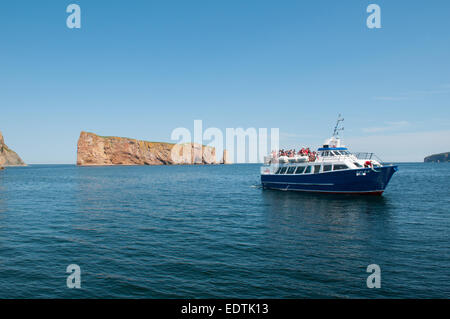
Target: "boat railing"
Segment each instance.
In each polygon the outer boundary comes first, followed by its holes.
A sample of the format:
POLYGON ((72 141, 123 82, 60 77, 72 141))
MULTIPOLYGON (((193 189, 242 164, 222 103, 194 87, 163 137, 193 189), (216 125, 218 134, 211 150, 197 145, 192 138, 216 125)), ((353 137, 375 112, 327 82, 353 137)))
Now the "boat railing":
POLYGON ((353 153, 353 154, 357 159, 362 160, 370 160, 374 157, 374 153, 364 152, 355 152, 357 153, 353 153))
MULTIPOLYGON (((375 160, 382 165, 388 165, 373 153, 367 152, 358 152, 356 153, 349 153, 344 155, 322 156, 317 156, 314 160, 310 160, 299 162, 291 162, 287 163, 283 162, 265 161, 264 166, 261 167, 261 174, 274 174, 279 167, 287 166, 288 167, 293 165, 304 164, 310 164, 328 162, 351 160, 357 159, 360 160, 375 160)), ((275 159, 278 160, 278 158, 275 159)))
POLYGON ((353 153, 353 154, 357 159, 362 160, 375 160, 379 162, 381 164, 385 164, 385 162, 383 160, 373 153, 367 152, 356 152, 358 153, 353 153))
POLYGON ((350 158, 348 157, 351 155, 335 155, 331 156, 316 156, 315 158, 303 160, 301 161, 294 161, 294 160, 290 158, 289 162, 284 162, 266 161, 265 160, 264 165, 269 165, 279 167, 288 166, 299 164, 310 164, 326 162, 333 161, 343 161, 350 158))
MULTIPOLYGON (((261 175, 264 175, 275 174, 275 173, 281 165, 282 166, 284 165, 282 164, 275 163, 271 164, 267 164, 263 165, 260 169, 261 175)), ((286 166, 288 166, 287 164, 286 166)))
POLYGON ((338 161, 343 161, 349 158, 349 155, 335 155, 331 156, 320 156, 316 157, 315 161, 311 161, 311 163, 317 162, 321 162, 338 161))

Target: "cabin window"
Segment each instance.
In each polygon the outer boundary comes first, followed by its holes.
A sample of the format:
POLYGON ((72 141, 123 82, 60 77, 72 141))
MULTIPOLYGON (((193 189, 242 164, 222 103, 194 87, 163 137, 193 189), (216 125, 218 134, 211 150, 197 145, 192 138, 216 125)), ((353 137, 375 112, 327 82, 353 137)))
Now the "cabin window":
POLYGON ((332 165, 324 165, 323 168, 323 172, 331 171, 332 167, 332 165))
POLYGON ((279 174, 281 169, 281 167, 280 167, 276 170, 275 174, 279 174))
POLYGON ((280 174, 285 174, 285 173, 287 169, 287 167, 282 167, 279 173, 280 174))
POLYGON ((333 168, 333 170, 339 170, 348 169, 348 166, 344 164, 335 164, 333 168))
POLYGON ((320 171, 321 165, 315 165, 314 168, 314 174, 318 174, 320 171))
POLYGON ((305 171, 304 174, 310 174, 312 170, 312 166, 307 166, 305 171))
POLYGON ((356 162, 352 163, 357 167, 362 167, 362 165, 356 162))
POLYGON ((305 169, 305 166, 299 166, 296 171, 295 174, 302 174, 305 169))
POLYGON ((293 174, 296 168, 295 166, 291 166, 293 167, 289 167, 286 174, 293 174))

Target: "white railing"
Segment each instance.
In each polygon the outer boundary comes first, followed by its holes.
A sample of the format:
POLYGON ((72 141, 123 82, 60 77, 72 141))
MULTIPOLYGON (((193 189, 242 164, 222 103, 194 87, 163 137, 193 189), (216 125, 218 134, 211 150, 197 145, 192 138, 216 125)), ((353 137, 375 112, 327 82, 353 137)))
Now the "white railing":
POLYGON ((365 152, 358 152, 356 153, 351 153, 344 155, 321 156, 317 156, 314 161, 298 162, 293 161, 294 158, 289 158, 290 162, 292 159, 292 162, 284 163, 278 162, 278 158, 269 158, 265 159, 265 165, 261 169, 261 174, 274 174, 279 167, 290 166, 297 164, 306 163, 315 163, 334 162, 339 161, 343 162, 346 160, 356 161, 359 160, 369 160, 376 161, 382 165, 386 164, 377 156, 373 153, 365 152))
MULTIPOLYGON (((280 166, 279 164, 272 164, 270 165, 265 165, 260 168, 260 172, 262 176, 263 175, 275 174, 275 173, 278 169, 280 166)), ((280 165, 282 166, 284 165, 280 165)))
MULTIPOLYGON (((322 162, 320 163, 327 161, 343 161, 347 159, 355 160, 349 156, 352 156, 350 155, 336 155, 332 156, 319 156, 317 157, 315 162, 322 162)), ((313 161, 312 163, 314 163, 313 161)))
POLYGON ((362 160, 375 160, 379 162, 380 164, 385 162, 373 153, 365 152, 356 152, 358 153, 353 153, 353 154, 357 159, 362 160))

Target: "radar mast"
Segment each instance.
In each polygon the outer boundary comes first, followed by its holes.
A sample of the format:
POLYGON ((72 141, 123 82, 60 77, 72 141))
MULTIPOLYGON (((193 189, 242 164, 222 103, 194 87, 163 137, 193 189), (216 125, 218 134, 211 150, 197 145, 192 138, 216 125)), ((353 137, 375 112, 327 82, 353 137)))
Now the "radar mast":
POLYGON ((341 114, 339 114, 338 117, 334 130, 333 135, 333 137, 339 137, 339 132, 344 130, 344 128, 341 124, 342 127, 340 127, 340 125, 344 120, 345 119, 341 117, 341 114))

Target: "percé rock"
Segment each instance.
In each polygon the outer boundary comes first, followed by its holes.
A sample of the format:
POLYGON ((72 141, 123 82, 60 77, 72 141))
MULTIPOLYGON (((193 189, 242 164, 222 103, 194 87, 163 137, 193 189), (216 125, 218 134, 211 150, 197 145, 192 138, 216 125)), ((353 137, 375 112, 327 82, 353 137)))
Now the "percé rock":
POLYGON ((450 152, 446 152, 446 153, 435 154, 428 156, 424 158, 424 162, 450 162, 450 152))
POLYGON ((217 164, 215 148, 194 143, 190 143, 179 145, 173 143, 155 142, 150 142, 128 138, 118 137, 104 137, 93 133, 85 132, 81 132, 78 142, 77 157, 77 165, 84 166, 91 166, 98 165, 102 166, 111 165, 165 165, 188 164, 217 164))
POLYGON ((5 144, 3 136, 1 132, 0 133, 0 167, 7 166, 24 166, 26 165, 20 157, 12 150, 5 144))

